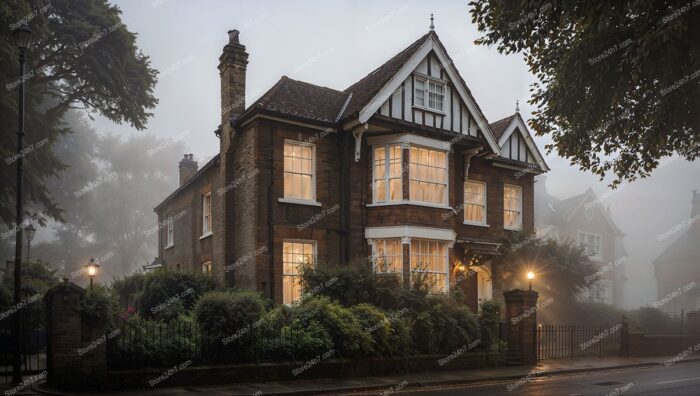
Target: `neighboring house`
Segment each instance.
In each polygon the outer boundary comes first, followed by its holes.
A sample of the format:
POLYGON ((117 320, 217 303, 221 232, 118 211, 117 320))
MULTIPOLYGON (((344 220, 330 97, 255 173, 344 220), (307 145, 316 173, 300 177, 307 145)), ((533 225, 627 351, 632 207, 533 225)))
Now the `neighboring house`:
POLYGON ((490 126, 436 33, 432 30, 355 84, 341 91, 283 77, 248 108, 244 107, 247 53, 235 30, 229 32, 229 40, 220 58, 222 120, 216 133, 220 140, 220 152, 200 169, 191 154, 180 160, 180 187, 155 208, 159 221, 159 263, 170 269, 213 272, 221 284, 259 291, 276 302, 289 304, 301 298, 299 270, 302 263, 350 265, 358 258, 373 258, 377 272, 397 275, 406 286, 415 272, 426 273, 434 293, 445 293, 458 286, 467 295, 470 307, 475 311, 479 300, 502 297, 497 268, 492 268, 491 259, 497 253, 501 238, 512 231, 534 232, 533 177, 549 170, 518 113, 490 126))
POLYGON ((535 185, 535 222, 538 233, 562 241, 572 241, 585 249, 593 261, 598 264, 597 281, 592 281, 593 275, 586 279, 589 284, 588 291, 579 297, 587 302, 608 304, 623 308, 624 281, 626 281, 625 270, 628 255, 624 247, 624 234, 617 226, 611 217, 610 210, 603 207, 601 201, 590 188, 582 194, 562 200, 553 197, 546 190, 546 179, 544 175, 537 178, 535 185))
POLYGON ((657 235, 657 240, 661 242, 667 238, 674 238, 678 233, 682 233, 675 241, 654 260, 655 276, 657 280, 657 286, 658 300, 652 305, 671 313, 678 314, 684 311, 700 310, 700 193, 693 191, 690 217, 667 231, 657 235))

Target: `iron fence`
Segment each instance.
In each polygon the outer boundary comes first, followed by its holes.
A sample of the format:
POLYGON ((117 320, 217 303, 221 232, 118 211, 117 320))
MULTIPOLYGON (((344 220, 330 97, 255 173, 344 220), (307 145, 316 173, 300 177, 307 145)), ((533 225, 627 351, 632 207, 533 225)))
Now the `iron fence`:
POLYGON ((622 323, 610 325, 578 325, 574 324, 560 325, 538 325, 536 331, 536 347, 538 360, 546 359, 567 358, 588 357, 618 355, 622 353, 622 335, 624 331, 624 327, 622 323))
POLYGON ((41 307, 32 306, 21 309, 0 320, 0 383, 8 384, 12 382, 13 370, 13 359, 16 348, 21 345, 20 351, 22 375, 26 376, 39 374, 46 369, 46 323, 44 311, 41 307), (16 315, 20 317, 21 323, 21 344, 14 338, 13 328, 16 315))

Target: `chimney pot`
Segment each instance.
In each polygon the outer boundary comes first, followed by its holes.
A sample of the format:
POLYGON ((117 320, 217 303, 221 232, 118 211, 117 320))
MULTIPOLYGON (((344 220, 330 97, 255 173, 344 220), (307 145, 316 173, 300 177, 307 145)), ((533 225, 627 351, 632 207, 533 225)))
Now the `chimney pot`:
POLYGON ((230 30, 228 31, 229 39, 229 43, 234 44, 232 43, 238 44, 239 42, 239 31, 235 29, 234 30, 230 30))
POLYGON ((198 163, 193 160, 193 154, 184 154, 184 158, 179 162, 179 185, 181 186, 185 184, 188 180, 194 176, 198 170, 198 163))

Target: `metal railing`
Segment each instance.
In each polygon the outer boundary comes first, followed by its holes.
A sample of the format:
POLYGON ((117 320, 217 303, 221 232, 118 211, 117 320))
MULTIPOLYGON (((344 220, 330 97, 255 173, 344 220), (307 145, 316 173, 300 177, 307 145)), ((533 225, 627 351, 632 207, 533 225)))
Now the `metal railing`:
POLYGON ((536 327, 536 347, 538 360, 562 358, 593 357, 599 357, 622 354, 622 337, 624 330, 623 324, 601 325, 578 325, 574 324, 560 325, 541 325, 536 327))

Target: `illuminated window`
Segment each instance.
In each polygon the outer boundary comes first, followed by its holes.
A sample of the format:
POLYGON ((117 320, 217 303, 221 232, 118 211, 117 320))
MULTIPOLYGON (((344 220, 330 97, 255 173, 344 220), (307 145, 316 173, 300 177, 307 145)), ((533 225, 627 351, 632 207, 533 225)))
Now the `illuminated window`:
POLYGON ((477 181, 467 181, 465 184, 465 190, 464 195, 465 199, 464 206, 464 221, 467 223, 481 225, 486 225, 486 183, 477 181))
POLYGON ((597 259, 602 260, 602 239, 601 235, 579 231, 578 234, 578 242, 580 247, 583 248, 586 253, 593 258, 597 259))
POLYGON ((416 239, 412 239, 410 246, 410 264, 412 276, 422 276, 432 293, 446 293, 448 289, 448 251, 447 242, 430 240, 416 239))
POLYGON ((202 263, 202 268, 201 266, 202 272, 203 274, 207 275, 211 275, 213 270, 212 261, 209 261, 202 263))
POLYGON ((314 149, 314 145, 288 141, 284 143, 284 198, 304 200, 311 201, 315 200, 315 178, 314 149))
POLYGON ((403 197, 402 188, 402 150, 401 145, 396 145, 377 146, 374 150, 374 167, 373 171, 374 177, 374 203, 396 201, 401 201, 403 197))
POLYGON ((448 178, 447 167, 447 154, 443 151, 412 146, 410 150, 410 163, 409 167, 410 189, 410 201, 447 205, 447 182, 448 178))
POLYGON ((212 220, 211 211, 211 193, 207 193, 202 196, 203 198, 202 203, 203 201, 202 210, 203 217, 202 230, 202 236, 206 236, 212 234, 212 227, 211 218, 212 220))
POLYGON ((522 229, 522 190, 520 186, 509 185, 505 184, 504 187, 504 228, 512 230, 518 230, 522 229))
POLYGON ((300 299, 302 294, 301 275, 301 267, 304 265, 313 265, 315 261, 315 242, 311 241, 285 241, 283 245, 283 300, 284 304, 292 304, 300 299))
POLYGON ((414 104, 417 106, 440 112, 444 111, 445 84, 436 80, 416 76, 414 79, 414 104), (427 104, 426 101, 426 96, 427 98, 427 104))
POLYGON ((380 274, 395 273, 403 273, 403 252, 401 239, 397 238, 396 239, 376 240, 374 242, 374 262, 375 272, 380 274))

